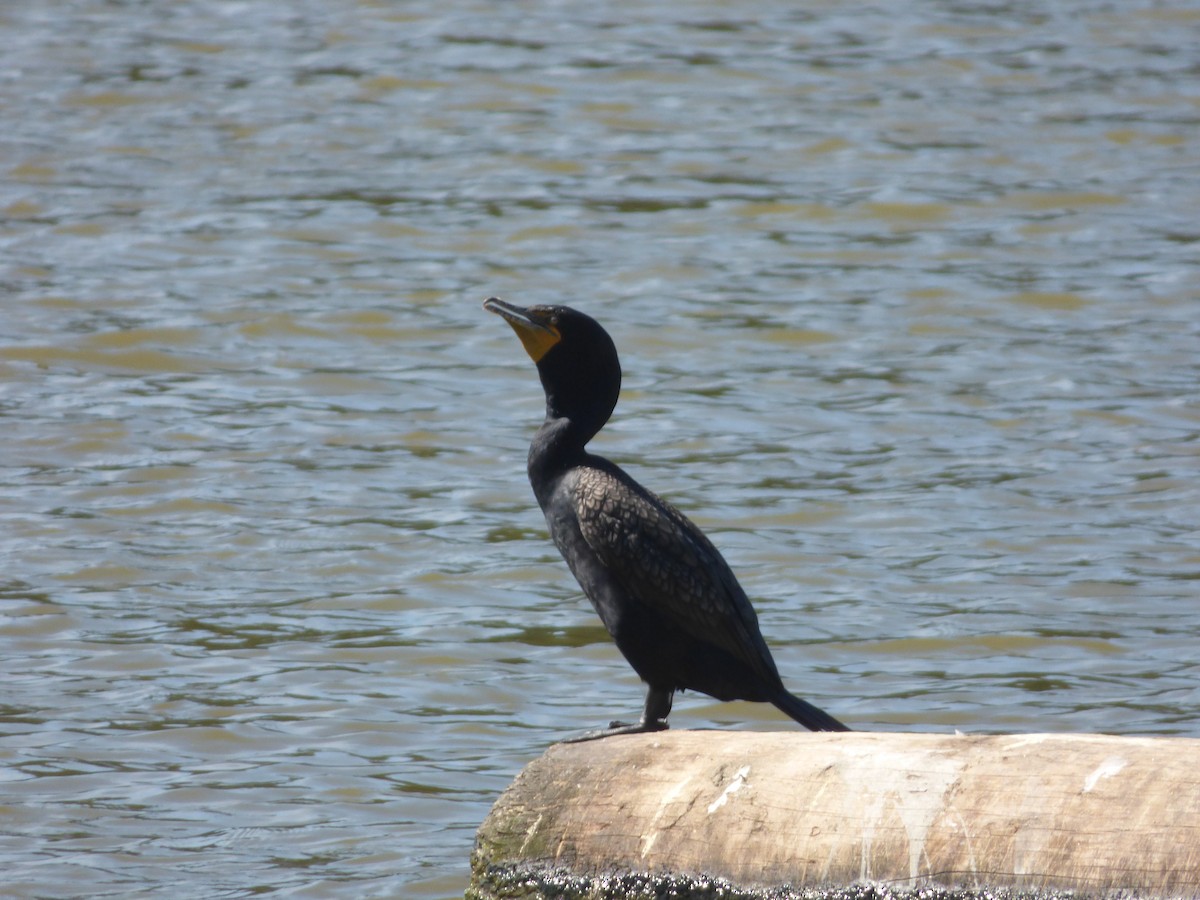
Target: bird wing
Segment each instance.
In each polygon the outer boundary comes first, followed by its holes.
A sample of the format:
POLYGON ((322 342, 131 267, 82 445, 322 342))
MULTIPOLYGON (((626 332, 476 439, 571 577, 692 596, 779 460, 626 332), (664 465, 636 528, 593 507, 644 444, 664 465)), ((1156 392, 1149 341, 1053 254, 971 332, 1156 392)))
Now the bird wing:
POLYGON ((692 637, 719 647, 748 664, 767 680, 779 680, 776 668, 759 629, 756 613, 725 560, 700 529, 671 504, 642 487, 615 466, 611 469, 584 468, 575 486, 582 536, 633 601, 643 604, 692 637))

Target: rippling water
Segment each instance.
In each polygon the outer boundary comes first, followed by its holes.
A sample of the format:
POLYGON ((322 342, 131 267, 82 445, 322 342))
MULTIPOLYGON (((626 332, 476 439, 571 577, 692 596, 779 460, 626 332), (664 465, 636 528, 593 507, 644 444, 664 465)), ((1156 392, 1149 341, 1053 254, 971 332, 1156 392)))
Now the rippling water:
MULTIPOLYGON (((788 684, 858 729, 1200 734, 1198 430, 1198 115, 1195 59, 1200 11, 1149 4, 670 4, 75 2, 15 5, 3 13, 0 370, 3 424, 0 745, 0 862, 15 896, 394 896, 433 900, 462 895, 473 830, 511 777, 554 739, 639 710, 642 689, 605 637, 547 538, 524 476, 525 446, 543 410, 536 375, 510 331, 478 306, 488 293, 520 302, 570 301, 604 321, 622 350, 627 383, 615 419, 595 445, 694 515, 726 552, 753 598, 788 684)), ((677 704, 675 727, 791 728, 770 708, 687 697, 677 704)))

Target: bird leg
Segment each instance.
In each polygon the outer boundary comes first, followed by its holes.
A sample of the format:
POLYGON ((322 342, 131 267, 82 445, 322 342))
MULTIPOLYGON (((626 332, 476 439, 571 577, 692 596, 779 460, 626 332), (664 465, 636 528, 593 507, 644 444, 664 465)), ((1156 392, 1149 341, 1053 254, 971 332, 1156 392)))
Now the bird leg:
POLYGON ((560 743, 578 743, 618 735, 647 733, 665 730, 669 728, 666 720, 672 707, 674 689, 665 690, 649 687, 641 720, 634 724, 624 723, 617 721, 610 722, 607 728, 592 731, 573 737, 564 739, 560 743))

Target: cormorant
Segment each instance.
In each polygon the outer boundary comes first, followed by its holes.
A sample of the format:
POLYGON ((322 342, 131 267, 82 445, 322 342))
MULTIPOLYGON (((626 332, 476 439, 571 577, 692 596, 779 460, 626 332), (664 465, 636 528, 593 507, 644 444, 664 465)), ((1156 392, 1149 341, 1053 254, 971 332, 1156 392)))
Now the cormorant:
POLYGON ((760 630, 755 612, 725 560, 698 527, 670 504, 646 489, 615 464, 584 449, 608 420, 616 404, 622 377, 617 352, 610 335, 591 317, 566 306, 519 307, 491 297, 482 306, 507 320, 536 364, 546 396, 546 417, 529 446, 528 476, 554 542, 624 656, 648 687, 643 715, 637 724, 611 723, 610 727, 574 739, 665 730, 675 690, 691 689, 721 700, 767 701, 812 731, 844 731, 850 729, 823 711, 786 691, 760 630))

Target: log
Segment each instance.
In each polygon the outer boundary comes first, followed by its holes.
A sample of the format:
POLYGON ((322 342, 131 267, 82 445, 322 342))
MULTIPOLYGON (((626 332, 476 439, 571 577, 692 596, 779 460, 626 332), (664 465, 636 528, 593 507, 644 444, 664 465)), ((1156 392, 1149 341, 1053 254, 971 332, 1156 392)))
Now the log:
POLYGON ((1200 898, 1200 740, 1068 734, 991 735, 678 731, 555 745, 526 768, 501 796, 478 831, 468 899, 843 896, 848 885, 887 885, 886 894, 922 896, 1046 895, 1062 889, 1084 894, 1200 898))

